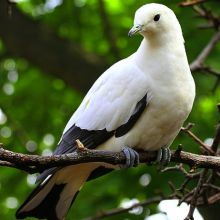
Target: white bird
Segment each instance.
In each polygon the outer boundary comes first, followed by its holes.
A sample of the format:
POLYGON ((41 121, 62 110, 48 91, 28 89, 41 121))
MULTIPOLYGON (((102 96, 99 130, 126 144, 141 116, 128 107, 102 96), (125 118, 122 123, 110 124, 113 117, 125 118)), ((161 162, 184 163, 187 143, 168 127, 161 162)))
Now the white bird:
MULTIPOLYGON (((104 72, 93 85, 67 124, 60 141, 54 154, 72 153, 77 149, 76 140, 79 139, 88 149, 103 149, 113 151, 119 151, 123 150, 127 158, 127 166, 136 165, 139 156, 131 148, 149 151, 156 150, 170 146, 191 111, 195 95, 195 85, 190 70, 186 55, 181 27, 173 11, 164 5, 151 3, 144 5, 136 11, 133 28, 129 31, 129 36, 139 33, 144 37, 137 51, 130 56, 116 63, 104 72)), ((77 194, 86 181, 107 173, 113 167, 104 163, 86 163, 73 165, 62 168, 54 168, 44 171, 38 179, 40 183, 16 213, 16 217, 20 219, 30 216, 56 220, 64 219, 77 194)))

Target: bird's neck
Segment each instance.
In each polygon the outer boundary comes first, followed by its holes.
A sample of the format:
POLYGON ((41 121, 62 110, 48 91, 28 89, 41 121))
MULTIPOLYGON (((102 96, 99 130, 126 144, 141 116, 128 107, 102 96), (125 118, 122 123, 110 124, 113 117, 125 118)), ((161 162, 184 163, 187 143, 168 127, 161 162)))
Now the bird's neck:
POLYGON ((191 75, 185 50, 183 42, 172 41, 166 44, 154 46, 151 45, 148 40, 144 39, 141 44, 137 51, 133 56, 134 61, 139 69, 145 74, 152 78, 154 80, 160 81, 165 84, 178 81, 179 82, 183 82, 187 79, 191 77, 191 75))
POLYGON ((139 48, 138 49, 137 53, 141 52, 142 53, 144 52, 148 54, 151 53, 155 53, 159 51, 164 51, 172 53, 181 53, 181 52, 185 54, 185 49, 183 36, 180 34, 172 34, 172 32, 169 34, 163 34, 159 36, 150 33, 145 36, 144 37, 139 48))
POLYGON ((134 55, 135 62, 139 68, 145 71, 147 66, 148 67, 152 65, 152 63, 158 62, 156 64, 162 68, 162 64, 166 64, 172 63, 178 60, 182 60, 180 61, 188 66, 188 61, 186 55, 183 39, 172 39, 164 41, 156 42, 152 39, 152 40, 147 39, 149 38, 144 38, 141 43, 138 49, 134 55))

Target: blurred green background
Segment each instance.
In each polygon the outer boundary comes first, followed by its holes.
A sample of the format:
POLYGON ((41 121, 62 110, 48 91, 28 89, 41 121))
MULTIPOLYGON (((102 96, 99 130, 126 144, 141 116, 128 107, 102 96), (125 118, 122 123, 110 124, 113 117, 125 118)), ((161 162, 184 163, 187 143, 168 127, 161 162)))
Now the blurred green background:
MULTIPOLYGON (((9 150, 31 154, 48 155, 53 151, 59 139, 65 124, 80 103, 87 89, 104 70, 119 59, 127 56, 136 50, 141 40, 141 35, 134 38, 128 38, 127 34, 132 24, 135 10, 142 5, 152 1, 142 0, 39 0, 21 0, 11 8, 7 8, 6 1, 0 0, 0 140, 9 150), (27 34, 33 30, 34 34, 27 34)), ((155 167, 142 166, 127 170, 117 171, 86 184, 82 190, 68 215, 67 219, 76 220, 95 215, 97 211, 118 207, 125 201, 132 199, 143 200, 151 197, 157 192, 162 191, 166 193, 170 192, 166 182, 171 179, 177 186, 184 178, 179 174, 168 173, 164 174, 158 172, 155 167)), ((212 137, 219 118, 216 106, 220 96, 220 88, 218 87, 213 91, 216 81, 215 77, 199 73, 194 73, 197 90, 197 95, 193 110, 187 122, 195 123, 193 130, 203 140, 212 137)), ((15 219, 14 214, 16 210, 34 187, 35 175, 29 175, 17 170, 1 167, 0 172, 0 219, 15 219)), ((182 8, 177 5, 178 1, 153 1, 164 3, 175 11, 183 30, 189 62, 193 61, 215 32, 212 30, 200 30, 196 27, 205 21, 196 18, 192 8, 182 8)), ((129 213, 119 215, 108 219, 136 219, 140 220, 157 211, 157 206, 151 206, 135 214, 129 213)), ((186 151, 199 152, 198 146, 190 139, 181 133, 171 147, 175 148, 181 143, 186 151)), ((220 51, 219 43, 216 48, 211 54, 206 62, 215 68, 220 69, 219 55, 220 51)), ((220 9, 212 3, 211 7, 220 13, 220 9)))

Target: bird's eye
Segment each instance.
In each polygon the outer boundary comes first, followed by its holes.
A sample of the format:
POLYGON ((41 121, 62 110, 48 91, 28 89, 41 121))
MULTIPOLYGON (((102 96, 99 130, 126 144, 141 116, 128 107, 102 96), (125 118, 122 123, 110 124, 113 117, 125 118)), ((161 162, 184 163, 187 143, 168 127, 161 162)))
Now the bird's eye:
POLYGON ((155 22, 159 21, 160 17, 160 14, 158 14, 154 16, 154 20, 155 22))

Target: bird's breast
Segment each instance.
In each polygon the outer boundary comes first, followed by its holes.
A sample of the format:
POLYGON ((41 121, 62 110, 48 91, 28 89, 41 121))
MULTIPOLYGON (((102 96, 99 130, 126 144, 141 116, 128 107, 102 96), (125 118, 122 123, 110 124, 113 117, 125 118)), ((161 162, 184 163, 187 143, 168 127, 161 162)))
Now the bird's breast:
POLYGON ((124 137, 124 142, 128 145, 132 146, 146 150, 156 150, 162 147, 170 145, 178 133, 183 123, 188 116, 191 110, 193 102, 194 96, 193 91, 187 91, 183 88, 173 87, 175 88, 163 89, 161 88, 160 92, 156 92, 152 94, 152 98, 149 103, 144 112, 131 131, 124 137))

